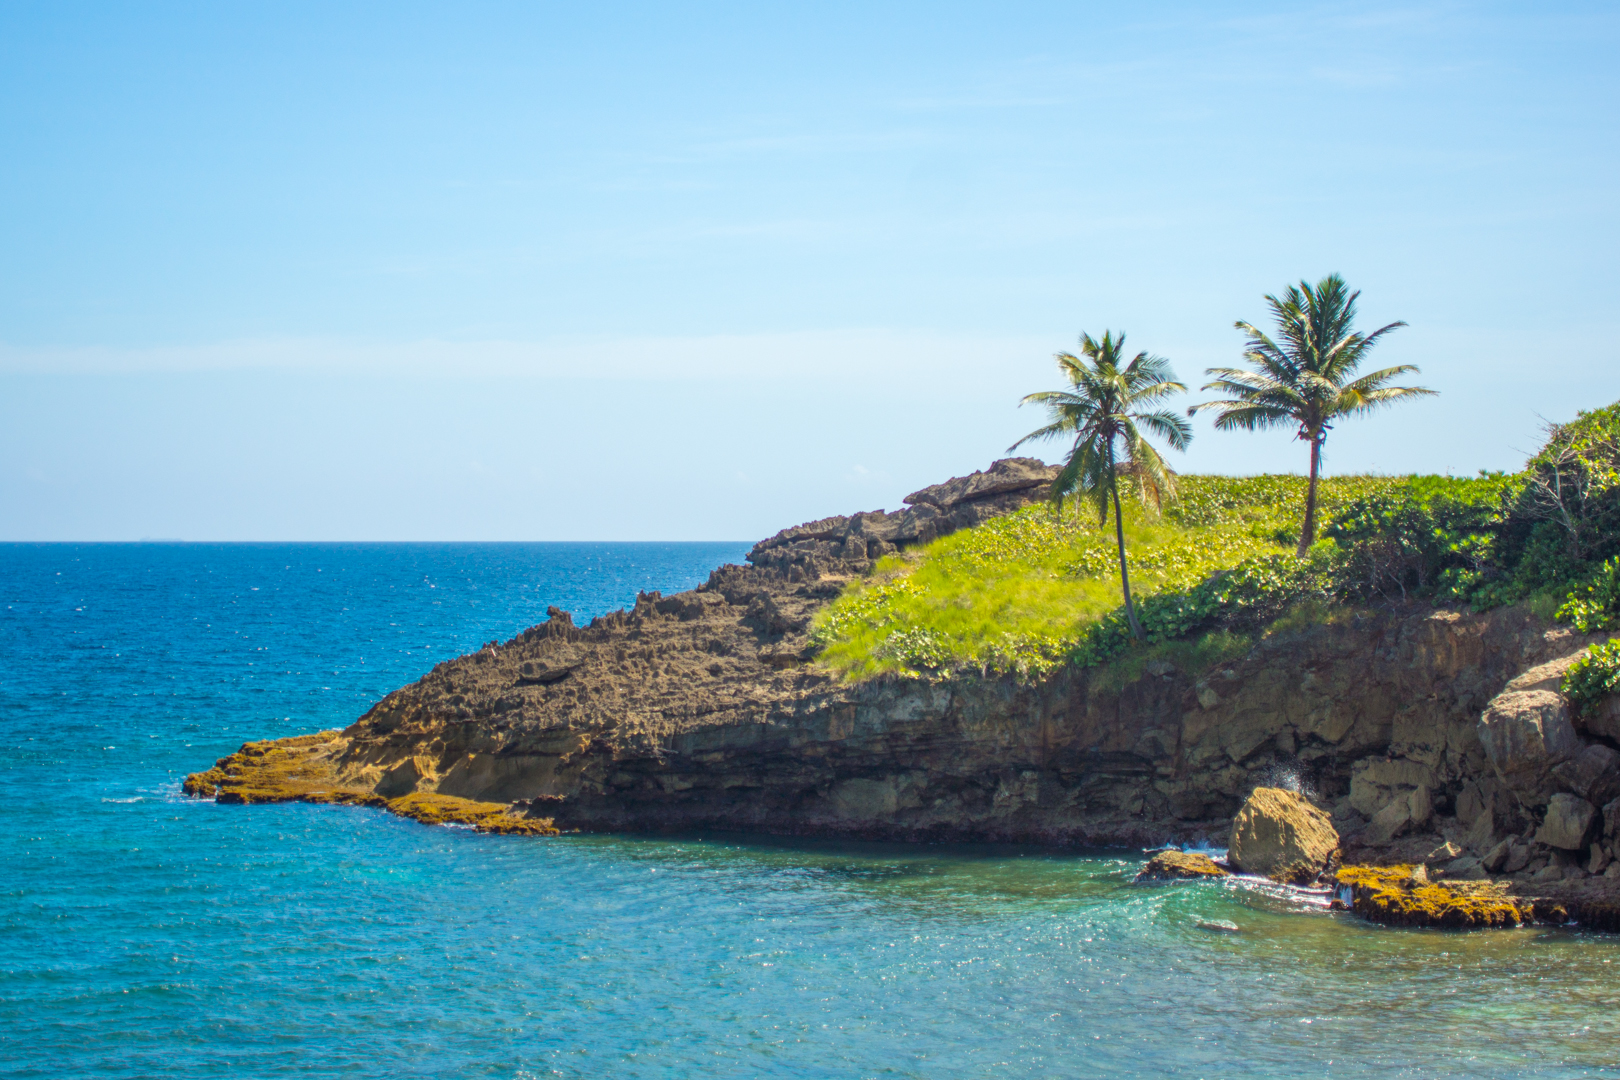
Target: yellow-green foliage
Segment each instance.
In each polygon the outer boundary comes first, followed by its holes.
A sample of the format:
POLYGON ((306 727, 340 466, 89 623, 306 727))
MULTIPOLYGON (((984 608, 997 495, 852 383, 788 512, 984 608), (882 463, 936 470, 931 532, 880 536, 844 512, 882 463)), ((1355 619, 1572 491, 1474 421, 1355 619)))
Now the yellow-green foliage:
POLYGON ((1353 866, 1341 867, 1335 875, 1339 884, 1352 890, 1352 909, 1373 921, 1396 925, 1466 928, 1511 927, 1530 919, 1534 913, 1534 903, 1508 894, 1505 886, 1486 881, 1431 882, 1408 864, 1388 867, 1353 866))
MULTIPOLYGON (((1088 628, 1122 603, 1113 526, 1100 527, 1094 515, 1069 505, 1059 514, 1041 504, 940 539, 922 549, 881 560, 868 579, 852 587, 819 615, 813 631, 823 661, 847 677, 862 678, 889 671, 905 674, 967 666, 1039 676, 1073 655, 1088 628)), ((1190 586, 1213 573, 1248 561, 1286 554, 1297 540, 1306 482, 1298 476, 1179 477, 1180 499, 1160 516, 1134 501, 1126 504, 1125 527, 1133 595, 1143 598, 1190 586)), ((1397 482, 1390 477, 1348 477, 1323 480, 1319 497, 1325 515, 1350 501, 1397 482)))

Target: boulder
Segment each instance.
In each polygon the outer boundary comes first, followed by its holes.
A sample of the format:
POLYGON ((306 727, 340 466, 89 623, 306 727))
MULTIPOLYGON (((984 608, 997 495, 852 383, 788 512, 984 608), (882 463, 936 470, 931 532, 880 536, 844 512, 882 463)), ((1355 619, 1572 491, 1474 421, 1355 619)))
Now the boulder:
POLYGON ((1230 873, 1204 854, 1168 850, 1156 854, 1136 876, 1135 882, 1146 882, 1180 880, 1211 880, 1227 876, 1230 873))
POLYGON ((1482 866, 1490 873, 1502 872, 1512 852, 1513 840, 1509 838, 1501 841, 1486 854, 1481 861, 1482 866))
POLYGON ((1419 787, 1410 790, 1386 805, 1374 815, 1362 838, 1364 842, 1373 845, 1387 844, 1413 827, 1426 824, 1432 816, 1433 797, 1428 787, 1419 787))
POLYGON ((1489 702, 1477 724, 1477 735, 1498 777, 1527 805, 1543 805, 1547 799, 1550 775, 1554 767, 1575 757, 1584 747, 1572 724, 1567 704, 1556 684, 1573 657, 1532 668, 1489 702))
POLYGON ((1534 837, 1538 842, 1567 852, 1584 850, 1597 814, 1597 809, 1585 800, 1567 793, 1557 793, 1550 798, 1544 822, 1534 837))
POLYGON ((1586 746, 1572 758, 1555 766, 1553 771, 1555 776, 1572 791, 1595 805, 1603 805, 1620 796, 1620 753, 1600 743, 1586 746))
POLYGON ((1596 707, 1577 718, 1577 722, 1586 732, 1620 742, 1620 694, 1606 696, 1596 707))
POLYGON ((1284 883, 1304 883, 1313 880, 1327 868, 1338 852, 1339 838, 1326 813, 1313 805, 1298 793, 1277 788, 1256 788, 1238 811, 1232 823, 1229 857, 1230 864, 1245 873, 1262 875, 1284 883))

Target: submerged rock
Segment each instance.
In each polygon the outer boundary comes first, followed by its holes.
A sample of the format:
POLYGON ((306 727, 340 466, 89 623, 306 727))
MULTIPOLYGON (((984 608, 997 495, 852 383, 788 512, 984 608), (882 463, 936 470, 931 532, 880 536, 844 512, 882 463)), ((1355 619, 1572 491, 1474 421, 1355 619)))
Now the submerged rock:
POLYGON ((1233 820, 1228 860, 1233 867, 1245 873, 1258 874, 1283 883, 1303 884, 1312 881, 1328 869, 1339 848, 1339 837, 1328 815, 1298 793, 1278 788, 1255 788, 1233 820))
POLYGON ((1136 876, 1135 882, 1147 882, 1181 880, 1211 880, 1229 876, 1229 872, 1205 854, 1168 850, 1156 854, 1136 876))

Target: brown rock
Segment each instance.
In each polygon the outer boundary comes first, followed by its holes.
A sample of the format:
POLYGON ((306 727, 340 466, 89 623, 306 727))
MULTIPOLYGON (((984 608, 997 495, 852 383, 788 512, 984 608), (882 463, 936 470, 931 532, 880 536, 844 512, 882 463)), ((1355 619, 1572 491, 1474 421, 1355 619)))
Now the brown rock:
POLYGON ((1210 880, 1229 876, 1229 872, 1217 864, 1208 855, 1170 850, 1156 854, 1138 874, 1134 880, 1138 882, 1181 880, 1210 880))
POLYGON ((1531 805, 1540 805, 1546 801, 1549 774, 1560 765, 1578 756, 1584 747, 1571 722, 1568 706, 1557 686, 1566 670, 1578 657, 1571 655, 1539 665, 1514 679, 1486 707, 1477 725, 1477 736, 1499 777, 1521 800, 1531 805))
POLYGON ((1326 813, 1314 806, 1300 794, 1277 788, 1256 788, 1233 819, 1229 856, 1230 863, 1242 872, 1262 875, 1281 882, 1302 883, 1313 880, 1328 867, 1339 848, 1339 838, 1326 813))
POLYGON ((1596 808, 1586 801, 1568 793, 1557 793, 1551 797, 1543 824, 1536 834, 1536 841, 1564 851, 1584 850, 1597 814, 1596 808))

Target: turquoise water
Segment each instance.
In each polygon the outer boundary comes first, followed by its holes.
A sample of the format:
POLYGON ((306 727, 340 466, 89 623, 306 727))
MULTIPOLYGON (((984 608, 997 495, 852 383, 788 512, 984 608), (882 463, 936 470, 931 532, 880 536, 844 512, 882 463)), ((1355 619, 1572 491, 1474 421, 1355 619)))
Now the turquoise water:
POLYGON ((1615 939, 1557 930, 1456 934, 1380 929, 1242 886, 1131 887, 1129 853, 782 842, 766 838, 486 837, 343 807, 227 807, 181 799, 177 782, 248 739, 339 726, 435 662, 538 621, 550 603, 590 616, 632 600, 636 588, 685 588, 746 549, 745 545, 0 545, 0 1073, 7 1076, 716 1077, 993 1077, 1620 1076, 1620 950, 1615 939), (1230 919, 1236 935, 1199 929, 1198 919, 1230 919))

